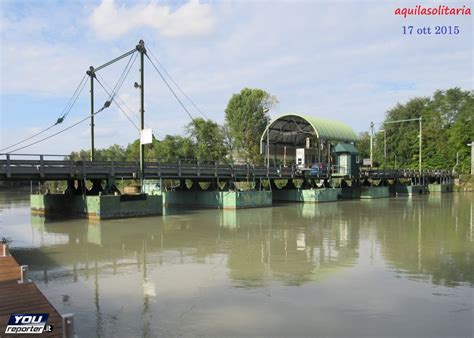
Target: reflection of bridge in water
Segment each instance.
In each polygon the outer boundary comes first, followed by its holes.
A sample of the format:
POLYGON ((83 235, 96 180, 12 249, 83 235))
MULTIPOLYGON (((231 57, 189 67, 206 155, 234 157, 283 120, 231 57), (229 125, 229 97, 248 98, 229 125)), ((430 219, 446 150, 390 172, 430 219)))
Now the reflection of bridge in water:
POLYGON ((165 316, 167 302, 172 300, 177 308, 181 298, 197 304, 200 293, 213 293, 212 300, 225 302, 234 287, 260 293, 270 292, 275 287, 301 286, 331 282, 336 275, 351 275, 354 265, 369 268, 383 266, 396 276, 415 280, 419 282, 453 286, 465 284, 474 285, 472 252, 464 248, 474 243, 471 205, 457 195, 435 195, 418 199, 382 199, 364 203, 352 201, 319 205, 281 205, 274 208, 231 211, 190 210, 185 213, 168 210, 163 217, 93 222, 85 220, 56 221, 32 216, 32 227, 39 247, 28 251, 16 250, 15 254, 20 261, 30 265, 33 278, 41 285, 45 283, 50 290, 61 284, 59 307, 67 311, 72 298, 77 304, 79 297, 95 297, 97 323, 83 324, 105 330, 103 324, 111 322, 102 306, 109 303, 111 296, 126 289, 132 298, 120 300, 133 306, 142 306, 136 321, 146 326, 152 325, 150 317, 163 309, 165 316))
POLYGON ((23 257, 30 262, 32 270, 44 270, 45 274, 56 266, 73 266, 74 279, 89 269, 89 263, 95 261, 107 267, 113 266, 117 271, 126 266, 141 266, 145 260, 150 265, 172 259, 200 262, 214 255, 226 255, 231 279, 240 284, 249 286, 264 284, 268 274, 289 284, 299 284, 319 277, 332 270, 353 264, 357 258, 358 228, 350 222, 342 220, 331 212, 313 205, 314 216, 318 215, 318 225, 313 224, 308 211, 303 208, 286 207, 269 209, 229 211, 209 212, 201 212, 185 214, 164 216, 160 218, 133 220, 133 226, 127 221, 104 221, 95 223, 84 220, 75 220, 64 224, 51 221, 39 216, 32 216, 33 227, 42 236, 52 236, 59 244, 43 246, 34 250, 39 253, 23 257), (288 217, 294 218, 295 223, 288 223, 288 217), (196 216, 200 224, 196 226, 196 216), (36 263, 35 257, 40 258, 36 263))
MULTIPOLYGON (((38 255, 25 255, 24 259, 31 262, 32 268, 47 271, 58 266, 74 266, 73 271, 86 271, 90 262, 95 261, 118 270, 122 267, 139 266, 146 260, 150 265, 176 259, 183 262, 203 262, 216 255, 225 255, 230 278, 238 284, 250 286, 264 285, 268 275, 290 284, 298 284, 315 279, 327 272, 354 264, 359 256, 359 243, 361 236, 379 242, 384 256, 393 267, 412 275, 429 276, 441 283, 474 282, 474 277, 467 274, 436 277, 439 268, 431 264, 451 264, 450 273, 471 264, 472 257, 453 254, 449 262, 439 259, 440 248, 432 243, 442 243, 444 250, 457 251, 457 247, 467 245, 466 238, 473 242, 473 227, 465 227, 471 221, 466 213, 460 220, 457 215, 453 227, 447 226, 453 223, 453 219, 441 212, 440 204, 450 205, 451 201, 437 194, 414 204, 411 199, 383 199, 364 204, 348 201, 344 203, 285 205, 270 209, 213 211, 191 210, 183 214, 183 210, 177 211, 179 215, 169 210, 164 217, 133 219, 133 227, 128 220, 104 221, 96 223, 85 220, 72 220, 66 223, 49 221, 39 216, 32 216, 32 225, 39 236, 52 236, 58 244, 42 246, 36 250, 38 255), (403 214, 390 210, 398 210, 403 206, 403 214), (405 248, 400 252, 400 245, 405 248)), ((460 205, 463 201, 455 194, 454 198, 460 205)))

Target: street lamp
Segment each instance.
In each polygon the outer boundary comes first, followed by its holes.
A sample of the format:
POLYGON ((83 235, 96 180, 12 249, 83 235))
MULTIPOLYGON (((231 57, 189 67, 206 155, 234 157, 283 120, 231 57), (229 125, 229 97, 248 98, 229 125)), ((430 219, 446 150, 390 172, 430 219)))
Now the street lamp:
POLYGON ((473 147, 474 143, 474 142, 471 142, 466 145, 470 147, 471 147, 471 175, 474 175, 474 145, 473 147))
POLYGON ((387 158, 387 149, 386 145, 387 147, 386 138, 386 131, 387 130, 383 129, 379 131, 384 133, 384 167, 385 169, 387 158))
POLYGON ((373 167, 373 142, 374 128, 374 124, 372 121, 370 125, 371 130, 370 135, 370 167, 373 167))
MULTIPOLYGON (((378 123, 376 124, 383 124, 383 125, 396 123, 400 123, 414 121, 419 121, 419 136, 418 134, 419 142, 419 171, 421 175, 422 167, 422 117, 418 117, 418 118, 407 119, 390 121, 378 123)), ((370 151, 371 163, 372 161, 372 156, 373 144, 372 144, 374 129, 374 124, 375 123, 371 122, 371 126, 370 145, 370 151)), ((386 152, 386 147, 384 145, 384 152, 386 152)), ((385 159, 386 157, 386 153, 384 155, 385 159)))
MULTIPOLYGON (((271 121, 269 118, 267 128, 267 137, 266 152, 266 156, 267 174, 270 166, 270 162, 269 155, 270 157, 269 150, 269 137, 270 131, 271 121)), ((269 109, 270 108, 264 108, 263 111, 264 114, 268 113, 269 109)))

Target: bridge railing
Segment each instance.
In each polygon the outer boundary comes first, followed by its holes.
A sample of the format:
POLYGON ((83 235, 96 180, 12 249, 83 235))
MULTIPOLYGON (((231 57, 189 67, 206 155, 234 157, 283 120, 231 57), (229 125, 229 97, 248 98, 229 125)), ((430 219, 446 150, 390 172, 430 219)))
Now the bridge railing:
MULTIPOLYGON (((138 161, 125 161, 103 160, 93 161, 72 159, 67 155, 9 154, 0 154, 0 176, 10 179, 14 173, 16 179, 52 179, 87 178, 93 177, 102 179, 107 177, 140 178, 140 166, 138 161)), ((214 161, 204 161, 181 159, 173 163, 163 163, 157 159, 148 159, 145 163, 145 177, 150 178, 156 177, 173 178, 186 178, 203 177, 208 178, 217 177, 238 179, 256 177, 285 178, 302 177, 306 173, 298 171, 295 165, 287 167, 277 165, 268 167, 245 164, 225 164, 214 161)), ((360 178, 369 178, 381 179, 386 178, 441 177, 453 177, 451 171, 442 169, 424 169, 421 173, 414 169, 396 169, 360 168, 360 178)), ((333 174, 342 171, 343 167, 333 167, 333 174)))
MULTIPOLYGON (((140 167, 138 161, 128 161, 102 160, 91 161, 87 159, 72 159, 67 155, 9 154, 0 154, 0 174, 6 175, 7 180, 14 173, 17 179, 26 178, 53 179, 84 178, 91 177, 100 178, 109 177, 140 178, 140 167)), ((286 178, 296 176, 295 167, 273 166, 269 167, 246 164, 225 164, 214 161, 205 161, 181 159, 173 163, 163 163, 159 160, 147 159, 145 163, 145 177, 164 177, 169 178, 192 177, 219 177, 234 178, 271 177, 276 178, 281 177, 286 178)))
POLYGON ((421 177, 450 177, 454 175, 450 170, 442 169, 423 169, 420 174, 420 170, 412 169, 368 169, 362 168, 364 169, 360 169, 360 177, 389 178, 398 178, 421 177))

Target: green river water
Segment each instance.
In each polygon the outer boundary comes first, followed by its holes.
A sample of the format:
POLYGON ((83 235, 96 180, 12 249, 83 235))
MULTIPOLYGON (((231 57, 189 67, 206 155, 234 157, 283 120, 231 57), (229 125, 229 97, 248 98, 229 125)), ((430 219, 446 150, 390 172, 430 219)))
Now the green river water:
POLYGON ((211 210, 166 210, 166 216, 93 222, 86 220, 52 220, 30 215, 28 194, 0 193, 1 218, 0 237, 11 238, 11 251, 19 263, 30 265, 30 276, 60 313, 74 313, 76 332, 80 337, 205 336, 281 336, 464 337, 474 337, 474 194, 464 193, 440 194, 409 198, 394 198, 369 201, 348 201, 320 204, 285 204, 272 207, 233 211, 211 210))

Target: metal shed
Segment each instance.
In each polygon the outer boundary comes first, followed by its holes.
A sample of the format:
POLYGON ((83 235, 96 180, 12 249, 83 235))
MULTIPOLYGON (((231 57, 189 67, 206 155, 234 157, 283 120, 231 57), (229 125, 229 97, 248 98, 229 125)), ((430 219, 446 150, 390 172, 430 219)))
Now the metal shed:
POLYGON ((343 122, 308 115, 296 114, 293 113, 280 116, 272 121, 266 128, 261 137, 261 153, 265 155, 268 164, 271 162, 286 165, 290 165, 295 163, 299 166, 308 168, 317 163, 325 163, 330 167, 333 162, 331 158, 332 152, 331 147, 337 143, 342 142, 348 143, 357 141, 357 135, 352 128, 343 122))

